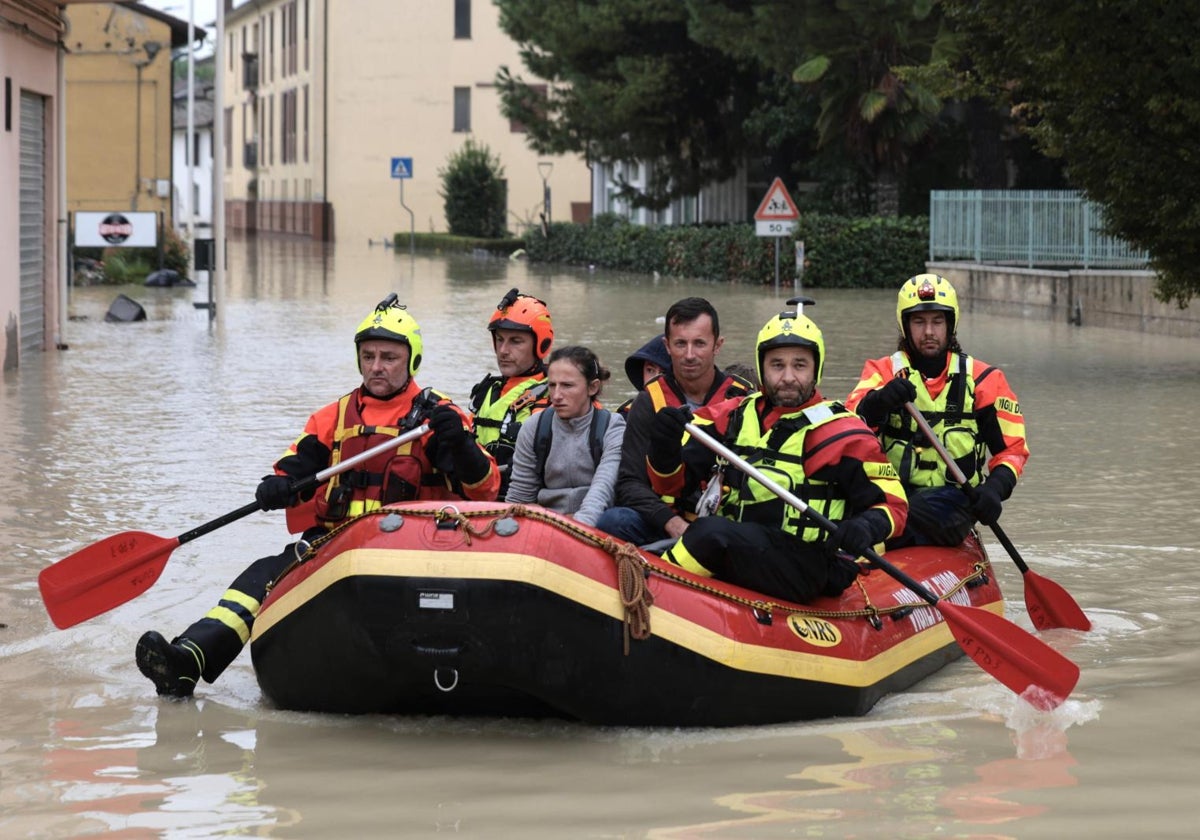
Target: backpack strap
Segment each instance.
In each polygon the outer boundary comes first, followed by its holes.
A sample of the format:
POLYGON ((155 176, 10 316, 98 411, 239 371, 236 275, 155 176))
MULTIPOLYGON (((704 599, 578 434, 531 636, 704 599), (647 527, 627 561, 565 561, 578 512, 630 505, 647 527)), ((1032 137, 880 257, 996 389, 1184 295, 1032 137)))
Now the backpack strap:
MULTIPOLYGON (((545 466, 551 448, 553 433, 552 427, 554 411, 548 407, 537 414, 536 419, 537 424, 534 440, 534 449, 536 472, 540 483, 544 486, 545 476, 545 466)), ((589 428, 589 447, 595 466, 598 466, 603 455, 604 441, 613 414, 606 409, 596 408, 593 412, 589 428)))
POLYGON ((537 424, 534 441, 534 448, 536 471, 539 483, 544 486, 545 479, 544 472, 552 442, 552 420, 554 413, 552 409, 545 409, 537 415, 537 424))
POLYGON ((604 439, 612 417, 612 413, 606 409, 597 407, 593 411, 592 420, 590 425, 589 442, 594 465, 598 466, 603 455, 604 439))

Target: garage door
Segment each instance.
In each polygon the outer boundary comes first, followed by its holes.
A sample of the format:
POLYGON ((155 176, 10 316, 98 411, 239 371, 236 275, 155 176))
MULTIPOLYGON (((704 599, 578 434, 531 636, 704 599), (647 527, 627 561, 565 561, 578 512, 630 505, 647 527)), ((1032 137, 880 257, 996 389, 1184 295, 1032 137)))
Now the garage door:
POLYGON ((44 347, 46 239, 45 140, 45 98, 22 91, 20 103, 20 194, 19 201, 20 223, 20 316, 19 329, 21 353, 39 351, 44 347))

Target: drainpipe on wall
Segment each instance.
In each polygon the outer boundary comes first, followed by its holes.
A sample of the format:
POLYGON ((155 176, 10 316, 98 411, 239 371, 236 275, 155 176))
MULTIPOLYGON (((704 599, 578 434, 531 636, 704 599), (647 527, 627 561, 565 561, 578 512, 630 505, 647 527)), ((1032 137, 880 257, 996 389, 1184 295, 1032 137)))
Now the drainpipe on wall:
POLYGON ((329 85, 328 81, 329 5, 330 0, 323 0, 322 65, 322 100, 322 204, 321 213, 323 221, 322 241, 331 242, 330 221, 330 202, 328 178, 328 104, 329 100, 328 93, 329 85))
MULTIPOLYGON (((226 0, 217 0, 217 31, 214 50, 213 127, 212 131, 213 165, 211 170, 212 226, 214 268, 209 272, 210 294, 209 323, 223 313, 223 291, 226 263, 225 197, 224 190, 225 162, 225 133, 224 90, 227 59, 225 55, 227 40, 224 19, 226 0), (215 151, 218 147, 222 150, 219 158, 215 151)), ((229 153, 232 157, 233 141, 231 136, 229 153)))
MULTIPOLYGON (((66 340, 66 326, 68 318, 68 281, 70 268, 69 251, 69 231, 67 210, 66 161, 66 107, 65 52, 64 41, 60 40, 57 46, 56 63, 56 100, 55 151, 57 176, 56 199, 58 220, 57 227, 57 248, 59 260, 58 272, 59 286, 57 313, 57 333, 55 337, 55 348, 61 350, 69 349, 66 340)), ((62 37, 66 37, 65 30, 62 37)))

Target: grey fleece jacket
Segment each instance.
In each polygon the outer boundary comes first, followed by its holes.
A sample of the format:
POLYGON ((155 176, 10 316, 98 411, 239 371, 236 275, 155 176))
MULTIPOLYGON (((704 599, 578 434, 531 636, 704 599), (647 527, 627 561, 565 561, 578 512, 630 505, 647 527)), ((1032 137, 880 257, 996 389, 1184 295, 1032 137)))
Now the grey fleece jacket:
POLYGON ((536 503, 557 512, 571 514, 582 524, 594 525, 602 512, 612 506, 625 426, 624 417, 613 415, 604 437, 602 458, 598 466, 594 464, 589 445, 589 429, 592 417, 590 413, 565 421, 555 415, 552 420, 552 438, 543 476, 537 475, 535 444, 538 415, 524 423, 519 431, 512 462, 510 483, 505 500, 512 503, 536 503))

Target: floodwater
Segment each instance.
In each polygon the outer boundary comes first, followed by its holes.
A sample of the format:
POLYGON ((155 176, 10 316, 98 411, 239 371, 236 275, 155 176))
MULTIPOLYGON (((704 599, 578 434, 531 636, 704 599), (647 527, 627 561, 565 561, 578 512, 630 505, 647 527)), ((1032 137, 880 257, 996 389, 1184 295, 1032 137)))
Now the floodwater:
MULTIPOLYGON (((314 409, 356 385, 352 330, 376 302, 395 290, 424 328, 425 360, 417 379, 461 399, 492 365, 485 319, 508 287, 517 286, 550 302, 560 342, 590 344, 615 373, 607 397, 613 405, 632 392, 623 374, 623 357, 661 329, 655 319, 678 297, 702 293, 718 306, 727 340, 719 360, 752 362, 753 336, 792 291, 681 282, 466 257, 431 257, 343 243, 334 250, 301 241, 233 242, 220 319, 192 307, 207 290, 80 288, 72 291, 69 350, 23 360, 0 387, 0 765, 0 835, 7 837, 434 837, 876 837, 925 838, 1191 837, 1199 814, 1194 784, 1200 765, 1200 575, 1196 526, 1200 355, 1192 341, 964 312, 960 334, 966 349, 1007 370, 1028 419, 1033 459, 1001 523, 1034 570, 1064 586, 1087 611, 1095 629, 1041 634, 1083 668, 1074 697, 1053 713, 1037 713, 965 659, 859 718, 720 730, 594 728, 560 721, 323 716, 273 710, 261 698, 247 653, 191 702, 160 701, 132 663, 135 640, 149 627, 171 635, 202 614, 248 560, 277 550, 286 541, 281 513, 252 515, 175 549, 156 585, 137 599, 73 628, 57 631, 46 616, 35 585, 38 570, 103 537, 132 529, 172 538, 251 501, 256 484, 314 409), (146 322, 107 324, 102 317, 119 290, 146 306, 146 322)), ((828 346, 824 393, 844 397, 867 356, 884 355, 894 344, 894 293, 813 290, 828 346)), ((1014 622, 1029 630, 1018 571, 988 533, 988 543, 1014 622)))

